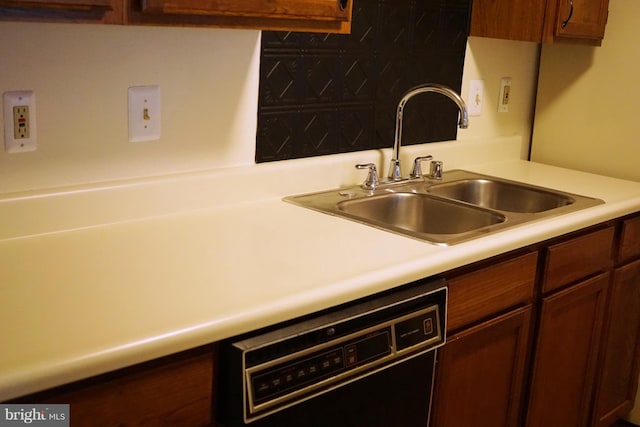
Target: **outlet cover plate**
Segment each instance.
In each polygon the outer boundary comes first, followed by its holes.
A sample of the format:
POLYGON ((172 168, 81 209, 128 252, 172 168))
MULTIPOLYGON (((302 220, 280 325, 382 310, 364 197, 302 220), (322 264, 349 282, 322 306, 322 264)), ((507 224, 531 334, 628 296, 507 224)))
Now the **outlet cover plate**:
POLYGON ((511 93, 512 81, 511 77, 502 77, 500 84, 500 88, 498 108, 498 112, 505 113, 509 112, 509 106, 511 98, 511 93))
POLYGON ((11 153, 33 151, 37 149, 36 115, 35 95, 33 91, 24 90, 26 91, 12 91, 3 93, 3 106, 5 151, 11 153))
POLYGON ((128 88, 128 104, 129 142, 135 142, 157 140, 161 137, 160 92, 160 88, 156 85, 150 86, 136 86, 128 88))

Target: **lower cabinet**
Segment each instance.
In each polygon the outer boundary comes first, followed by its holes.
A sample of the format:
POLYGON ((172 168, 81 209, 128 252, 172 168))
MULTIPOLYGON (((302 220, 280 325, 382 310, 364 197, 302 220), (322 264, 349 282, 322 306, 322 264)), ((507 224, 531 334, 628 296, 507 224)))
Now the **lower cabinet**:
POLYGON ((584 427, 588 425, 591 401, 604 314, 607 286, 609 282, 609 274, 602 274, 596 277, 564 290, 543 299, 540 314, 540 320, 534 357, 526 426, 531 427, 584 427))
POLYGON ((431 427, 503 426, 518 427, 610 427, 632 408, 637 390, 640 367, 640 216, 636 215, 546 242, 530 248, 531 253, 486 261, 475 268, 470 266, 457 276, 455 271, 448 277, 449 289, 448 340, 439 353, 432 423, 431 427))
POLYGON ((448 274, 449 300, 447 331, 447 343, 438 352, 438 364, 431 427, 521 427, 520 418, 525 395, 532 327, 534 291, 538 254, 535 250, 496 259, 448 274))
POLYGON ((211 427, 215 425, 213 417, 213 389, 215 346, 209 345, 152 361, 36 394, 24 397, 9 403, 64 403, 70 405, 70 427, 154 426, 159 427, 211 427))
POLYGON ((632 408, 637 388, 640 360, 640 296, 640 260, 618 268, 614 272, 610 290, 608 313, 608 319, 603 347, 602 366, 599 374, 595 398, 593 427, 602 427, 609 426, 632 408))
POLYGON ((532 353, 530 349, 533 317, 532 305, 521 307, 453 334, 438 355, 438 371, 432 427, 571 427, 587 427, 589 422, 592 392, 594 388, 609 274, 605 273, 558 292, 543 299, 539 311, 539 324, 532 353))
POLYGON ((438 355, 440 373, 435 390, 435 399, 432 426, 455 427, 498 427, 519 426, 519 419, 523 397, 532 309, 529 305, 459 332, 448 338, 448 342, 438 355))

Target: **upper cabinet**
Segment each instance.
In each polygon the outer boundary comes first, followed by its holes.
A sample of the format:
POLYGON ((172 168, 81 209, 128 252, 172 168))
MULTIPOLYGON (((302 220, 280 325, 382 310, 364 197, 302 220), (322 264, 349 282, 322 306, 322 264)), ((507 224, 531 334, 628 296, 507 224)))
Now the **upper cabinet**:
POLYGON ((234 28, 254 28, 259 29, 348 33, 350 29, 351 13, 353 0, 177 0, 128 0, 128 22, 138 24, 151 24, 211 26, 220 26, 234 28))
POLYGON ((556 0, 547 2, 547 12, 544 27, 543 42, 552 42, 565 41, 578 42, 590 44, 600 45, 604 36, 608 13, 608 6, 609 0, 556 0))
POLYGON ((123 5, 122 0, 57 0, 53 1, 33 0, 0 0, 0 19, 7 20, 61 21, 72 22, 88 22, 123 23, 123 5))
POLYGON ((542 32, 545 15, 545 1, 519 0, 473 0, 470 34, 471 36, 539 42, 542 40, 542 32))
POLYGON ((141 0, 142 10, 146 12, 159 12, 171 14, 179 14, 225 16, 270 17, 284 19, 303 19, 337 21, 348 21, 347 5, 349 0, 284 0, 271 2, 262 0, 246 0, 240 2, 236 0, 141 0))
POLYGON ((519 0, 474 0, 473 4, 470 35, 473 36, 548 43, 564 42, 586 44, 599 46, 603 40, 608 13, 608 6, 609 0, 553 0, 541 1, 519 0))
POLYGON ((142 25, 210 26, 215 27, 263 29, 270 30, 346 33, 350 32, 352 5, 353 0, 163 0, 56 0, 52 1, 36 0, 0 0, 0 18, 7 20, 35 20, 95 22, 142 25))

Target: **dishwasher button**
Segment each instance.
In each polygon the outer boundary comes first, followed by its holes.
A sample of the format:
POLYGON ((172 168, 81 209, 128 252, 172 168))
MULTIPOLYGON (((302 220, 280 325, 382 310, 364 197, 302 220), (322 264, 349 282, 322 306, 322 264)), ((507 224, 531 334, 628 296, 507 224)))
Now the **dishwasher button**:
POLYGON ((345 346, 346 360, 346 366, 351 366, 355 365, 358 361, 357 352, 357 347, 354 345, 350 345, 346 347, 345 346))
POLYGON ((424 332, 427 336, 432 334, 433 332, 433 322, 431 318, 428 318, 424 320, 424 332))

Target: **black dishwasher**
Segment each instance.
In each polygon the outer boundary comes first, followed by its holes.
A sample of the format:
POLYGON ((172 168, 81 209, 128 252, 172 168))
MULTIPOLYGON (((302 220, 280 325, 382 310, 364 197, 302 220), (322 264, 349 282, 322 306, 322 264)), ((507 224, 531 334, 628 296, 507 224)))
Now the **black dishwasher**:
POLYGON ((436 349, 445 343, 447 290, 443 278, 413 284, 260 331, 231 339, 223 344, 219 371, 218 418, 221 427, 290 427, 426 427, 429 421, 436 349))

